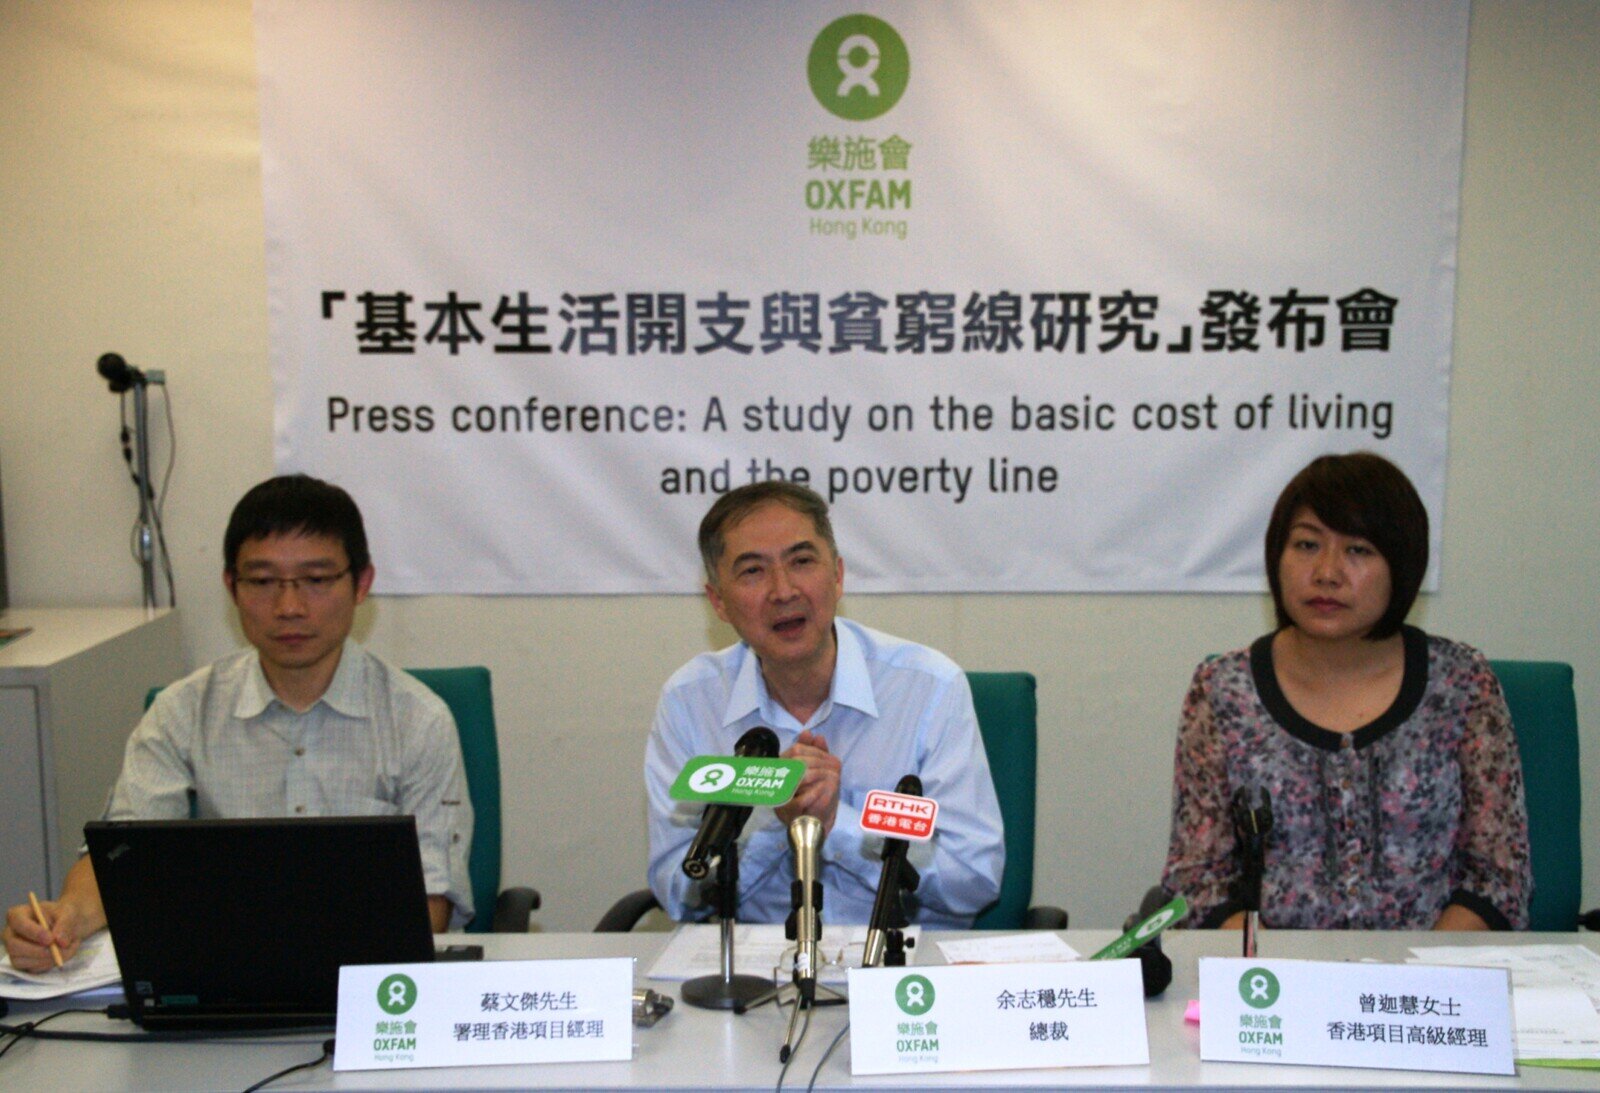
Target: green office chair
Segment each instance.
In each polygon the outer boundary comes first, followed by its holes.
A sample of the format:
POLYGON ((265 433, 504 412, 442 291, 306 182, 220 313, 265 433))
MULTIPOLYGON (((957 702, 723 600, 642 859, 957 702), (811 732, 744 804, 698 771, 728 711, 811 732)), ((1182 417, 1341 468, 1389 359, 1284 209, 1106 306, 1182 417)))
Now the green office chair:
MULTIPOLYGON (((528 932, 531 913, 541 905, 541 896, 534 888, 520 887, 499 891, 501 858, 500 779, 490 674, 485 667, 411 669, 407 671, 439 696, 449 708, 456 723, 474 816, 474 833, 469 855, 469 874, 476 914, 467 932, 528 932)), ((146 709, 163 687, 152 687, 145 697, 146 709)))
MULTIPOLYGON (((1063 909, 1049 906, 1030 907, 1033 871, 1036 797, 1037 711, 1035 678, 1029 673, 968 672, 975 707, 1005 825, 1006 865, 998 900, 978 916, 973 926, 980 929, 1067 929, 1068 915, 1063 909)), ((645 915, 660 906, 648 888, 629 892, 607 911, 595 928, 596 932, 627 932, 645 915)))
MULTIPOLYGON (((1581 784, 1573 668, 1566 663, 1547 661, 1491 660, 1491 666, 1499 680, 1513 721, 1524 775, 1534 887, 1530 910, 1530 926, 1532 930, 1569 931, 1578 926, 1582 881, 1580 812, 1581 784)), ((1593 911, 1583 919, 1593 930, 1600 915, 1593 911)))
POLYGON ((502 838, 498 749, 490 673, 484 666, 408 669, 411 674, 441 697, 448 706, 456 722, 474 815, 474 831, 469 857, 469 873, 477 915, 467 927, 468 932, 528 932, 531 913, 541 905, 540 893, 529 887, 500 888, 502 838), (485 912, 492 906, 492 915, 485 912))
POLYGON ((1052 906, 1031 906, 1036 820, 1037 752, 1037 717, 1036 678, 1029 672, 967 672, 975 708, 1003 818, 1005 830, 1006 862, 999 899, 976 918, 975 929, 1067 929, 1068 915, 1063 909, 1052 906))

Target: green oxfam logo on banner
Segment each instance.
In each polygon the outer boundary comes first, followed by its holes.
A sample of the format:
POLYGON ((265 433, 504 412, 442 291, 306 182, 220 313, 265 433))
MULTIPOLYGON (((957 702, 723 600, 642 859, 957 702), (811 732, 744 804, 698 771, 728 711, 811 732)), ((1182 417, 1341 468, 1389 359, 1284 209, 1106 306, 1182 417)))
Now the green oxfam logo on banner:
POLYGON ((402 1014, 410 1010, 417 1000, 417 989, 413 980, 406 975, 397 973, 389 976, 382 980, 378 987, 377 998, 378 1003, 383 1010, 392 1015, 402 1014))
POLYGON ((1270 1008, 1278 999, 1280 991, 1279 982, 1271 972, 1263 968, 1258 967, 1250 969, 1244 973, 1239 982, 1239 990, 1242 998, 1248 1006, 1258 1009, 1270 1008))
POLYGON ((846 120, 867 121, 885 114, 897 104, 909 83, 910 57, 903 39, 889 24, 872 16, 859 14, 839 18, 825 27, 812 44, 807 65, 809 83, 818 102, 831 113, 846 120))
POLYGON ((926 977, 919 975, 909 975, 900 980, 896 987, 895 995, 897 1004, 901 1010, 909 1015, 921 1015, 931 1010, 935 1000, 935 992, 933 984, 926 977))

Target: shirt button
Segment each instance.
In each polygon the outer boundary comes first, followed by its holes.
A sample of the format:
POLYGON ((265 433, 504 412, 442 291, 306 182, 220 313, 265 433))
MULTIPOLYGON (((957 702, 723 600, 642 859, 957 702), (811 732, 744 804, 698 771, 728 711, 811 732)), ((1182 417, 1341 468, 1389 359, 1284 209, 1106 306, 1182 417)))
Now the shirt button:
POLYGON ((306 806, 302 805, 297 805, 294 810, 296 814, 304 814, 306 810, 306 806))
POLYGON ((303 757, 305 754, 305 747, 297 747, 293 753, 298 757, 303 757))

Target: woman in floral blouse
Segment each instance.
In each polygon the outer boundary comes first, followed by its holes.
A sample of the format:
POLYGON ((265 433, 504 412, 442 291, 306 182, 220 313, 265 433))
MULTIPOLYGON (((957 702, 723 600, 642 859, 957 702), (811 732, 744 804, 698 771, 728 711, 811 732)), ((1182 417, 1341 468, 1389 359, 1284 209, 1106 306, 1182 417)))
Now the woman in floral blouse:
POLYGON ((1196 925, 1237 926, 1244 918, 1236 882, 1240 869, 1230 805, 1236 791, 1269 792, 1273 826, 1267 837, 1261 903, 1262 923, 1282 928, 1457 929, 1526 928, 1532 884, 1521 766, 1509 714, 1498 682, 1481 652, 1404 624, 1428 564, 1428 516, 1414 488, 1399 468, 1372 453, 1317 458, 1288 484, 1274 507, 1265 541, 1266 565, 1279 628, 1246 648, 1201 663, 1185 698, 1175 760, 1172 829, 1163 887, 1187 896, 1196 925))

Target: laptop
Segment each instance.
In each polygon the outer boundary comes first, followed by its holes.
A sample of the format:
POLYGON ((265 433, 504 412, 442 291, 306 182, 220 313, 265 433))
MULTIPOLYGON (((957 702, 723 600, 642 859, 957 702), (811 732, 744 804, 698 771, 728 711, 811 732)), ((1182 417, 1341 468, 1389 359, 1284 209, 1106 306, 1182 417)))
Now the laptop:
POLYGON ((146 1029, 217 1029, 324 1026, 334 1025, 339 968, 347 964, 432 962, 434 950, 413 816, 273 819, 90 822, 85 835, 121 971, 131 1018, 146 1029))

